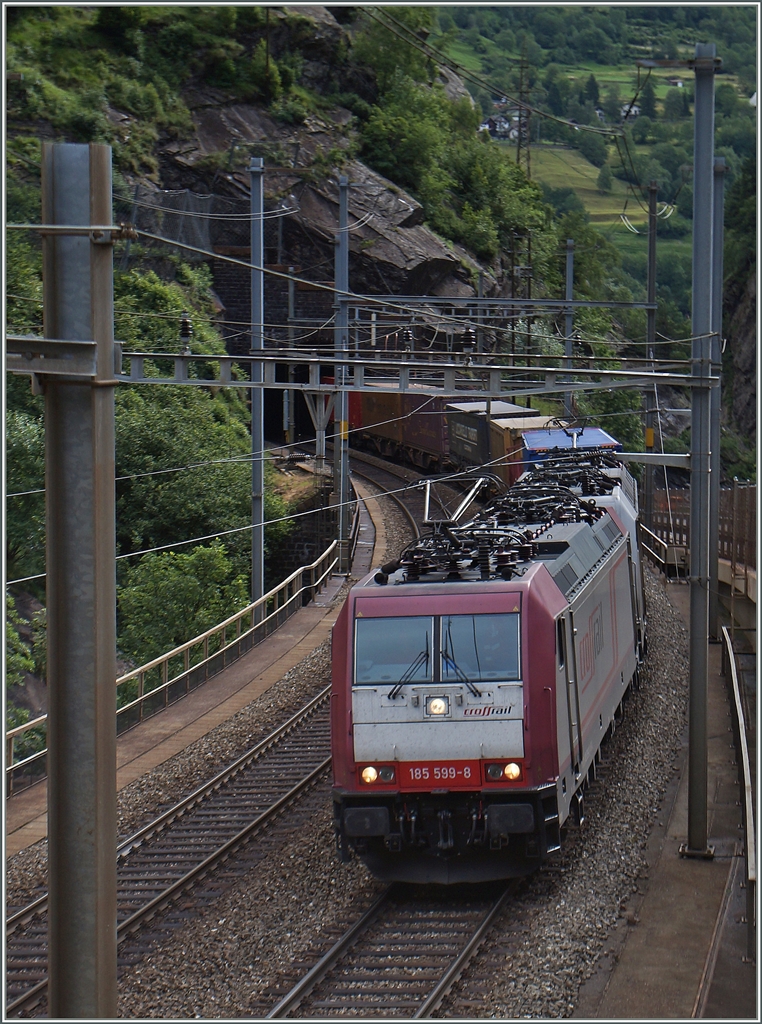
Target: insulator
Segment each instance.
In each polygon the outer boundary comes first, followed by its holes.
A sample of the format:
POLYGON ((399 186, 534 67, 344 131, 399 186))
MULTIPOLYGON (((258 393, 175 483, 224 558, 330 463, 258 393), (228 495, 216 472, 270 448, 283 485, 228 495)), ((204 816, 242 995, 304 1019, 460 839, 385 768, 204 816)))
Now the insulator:
POLYGON ((490 577, 490 554, 488 545, 484 544, 480 544, 478 550, 478 562, 480 571, 481 579, 487 581, 490 577))
POLYGON ((447 579, 452 580, 457 580, 461 579, 459 562, 457 558, 449 558, 447 579))

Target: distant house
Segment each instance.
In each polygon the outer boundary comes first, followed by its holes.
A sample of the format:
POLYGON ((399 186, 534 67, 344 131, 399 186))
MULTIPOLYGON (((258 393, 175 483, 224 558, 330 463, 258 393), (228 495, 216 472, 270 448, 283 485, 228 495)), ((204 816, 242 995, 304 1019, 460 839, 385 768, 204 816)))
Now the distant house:
POLYGON ((628 105, 630 104, 622 106, 620 113, 621 119, 625 121, 637 118, 640 114, 640 107, 636 104, 628 105))
POLYGON ((756 108, 757 104, 757 93, 755 92, 750 98, 748 102, 750 106, 756 108))
POLYGON ((679 88, 683 88, 683 83, 682 79, 678 78, 667 78, 667 84, 673 87, 679 88))
POLYGON ((480 129, 486 129, 492 138, 509 138, 512 127, 511 119, 507 116, 500 114, 487 118, 480 129))
POLYGON ((603 109, 599 107, 595 107, 595 113, 598 118, 601 122, 605 123, 606 118, 605 117, 605 113, 603 109))

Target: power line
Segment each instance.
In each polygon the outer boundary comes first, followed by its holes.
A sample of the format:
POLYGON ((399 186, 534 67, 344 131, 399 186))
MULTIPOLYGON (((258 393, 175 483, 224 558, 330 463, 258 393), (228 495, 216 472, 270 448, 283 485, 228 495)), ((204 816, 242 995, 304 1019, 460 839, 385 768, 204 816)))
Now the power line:
MULTIPOLYGON (((156 205, 121 196, 115 193, 112 198, 125 204, 164 213, 173 216, 237 222, 241 223, 254 221, 276 219, 294 214, 299 211, 299 207, 291 207, 266 211, 262 214, 243 213, 237 214, 214 214, 210 212, 184 210, 166 206, 156 205)), ((180 196, 187 193, 201 200, 209 200, 217 198, 228 200, 215 194, 201 195, 185 190, 181 190, 174 192, 166 192, 161 194, 180 196)), ((242 204, 246 201, 240 200, 242 204)))
POLYGON ((571 128, 614 137, 623 133, 613 128, 607 129, 594 126, 578 125, 532 106, 507 94, 504 90, 496 88, 495 84, 481 77, 430 44, 422 41, 405 25, 392 16, 384 8, 382 18, 379 9, 365 8, 365 12, 374 20, 403 41, 437 63, 457 72, 460 76, 485 89, 491 93, 498 93, 506 97, 507 101, 526 111, 571 128), (403 31, 397 31, 392 25, 403 31))

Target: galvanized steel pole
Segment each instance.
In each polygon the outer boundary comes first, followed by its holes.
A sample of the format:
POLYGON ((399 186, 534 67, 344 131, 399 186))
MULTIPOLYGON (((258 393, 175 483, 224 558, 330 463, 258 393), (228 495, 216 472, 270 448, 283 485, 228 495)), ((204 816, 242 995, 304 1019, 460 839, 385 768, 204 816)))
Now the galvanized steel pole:
MULTIPOLYGON (((349 527, 349 478, 348 455, 348 392, 342 391, 336 394, 337 424, 335 419, 334 458, 337 480, 334 487, 339 503, 338 518, 339 572, 349 573, 349 553, 348 549, 349 527)), ((335 288, 339 294, 336 320, 335 343, 337 353, 348 353, 348 305, 349 275, 348 200, 348 178, 342 175, 339 179, 339 229, 336 242, 335 288)), ((338 369, 336 383, 343 386, 346 382, 347 368, 341 365, 338 369)))
MULTIPOLYGON (((657 183, 652 181, 649 186, 647 288, 647 302, 654 305, 656 297, 657 183)), ((645 452, 653 452, 655 444, 655 413, 654 388, 645 391, 646 408, 645 431, 645 452)), ((644 468, 644 498, 645 524, 649 529, 653 529, 654 467, 647 463, 644 468)), ((647 356, 653 366, 656 331, 655 327, 656 309, 647 309, 647 356)))
MULTIPOLYGON (((570 302, 573 298, 574 250, 574 243, 573 239, 567 239, 566 248, 566 279, 565 298, 570 302)), ((572 368, 572 346, 573 312, 572 308, 568 307, 565 316, 565 364, 571 375, 572 368)), ((571 416, 571 393, 567 391, 564 395, 564 413, 567 418, 571 416)))
MULTIPOLYGON (((264 434, 263 411, 264 393, 261 387, 252 386, 251 391, 252 506, 252 601, 256 601, 264 595, 264 511, 263 490, 264 468, 264 434)), ((250 232, 251 248, 251 354, 261 353, 263 346, 264 294, 263 249, 263 186, 264 162, 262 158, 251 158, 250 165, 251 228, 250 232)), ((251 362, 251 379, 253 384, 263 382, 263 366, 261 362, 251 362)), ((262 609, 258 609, 256 620, 260 621, 262 609)))
MULTIPOLYGON (((711 389, 710 406, 711 431, 709 537, 709 636, 719 641, 721 637, 721 628, 719 620, 719 518, 720 496, 720 454, 721 386, 711 389)), ((711 351, 712 375, 721 379, 723 308, 724 191, 725 158, 714 158, 712 301, 711 324, 712 328, 711 351)))
MULTIPOLYGON (((707 857, 711 852, 707 846, 707 742, 709 527, 710 423, 710 396, 708 387, 694 386, 692 390, 691 441, 690 612, 689 773, 688 842, 682 853, 707 857)), ((692 377, 697 384, 710 375, 711 363, 712 300, 714 117, 714 81, 716 48, 714 44, 697 44, 695 54, 695 88, 692 319, 692 377)))
MULTIPOLYGON (((289 266, 288 272, 290 276, 288 282, 288 344, 289 350, 293 350, 294 338, 295 300, 295 282, 293 278, 295 271, 294 266, 289 266)), ((288 409, 286 433, 286 440, 288 445, 293 445, 295 441, 295 398, 296 392, 290 388, 286 393, 288 397, 288 409)), ((291 384, 294 380, 294 364, 288 364, 288 379, 291 384)))
MULTIPOLYGON (((48 1017, 109 1019, 116 1016, 116 675, 114 425, 113 253, 110 238, 43 235, 44 336, 64 340, 94 340, 97 345, 96 379, 43 377, 45 400, 48 660, 48 1017)), ((112 223, 111 148, 107 145, 42 144, 42 218, 44 224, 107 225, 112 223)))

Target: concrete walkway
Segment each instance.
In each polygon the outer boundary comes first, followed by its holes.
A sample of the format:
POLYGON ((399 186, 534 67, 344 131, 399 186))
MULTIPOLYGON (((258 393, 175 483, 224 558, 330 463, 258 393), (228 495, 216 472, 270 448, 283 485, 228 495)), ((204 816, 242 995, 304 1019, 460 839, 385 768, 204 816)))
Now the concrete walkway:
MULTIPOLYGON (((730 711, 725 680, 721 673, 721 645, 710 643, 708 705, 708 845, 714 848, 713 859, 681 858, 679 848, 687 839, 688 815, 687 732, 684 738, 681 768, 666 795, 663 806, 664 817, 652 834, 647 851, 650 875, 640 883, 645 892, 628 904, 628 912, 611 939, 600 970, 584 987, 575 1017, 607 1019, 689 1019, 693 1017, 756 1019, 756 966, 744 961, 746 949, 745 898, 741 852, 741 813, 730 711)), ((666 584, 669 597, 687 624, 689 620, 689 587, 683 583, 666 584)))
MULTIPOLYGON (((232 716, 272 686, 329 636, 342 604, 335 599, 346 578, 342 576, 333 576, 315 601, 295 612, 276 632, 221 673, 173 705, 117 738, 117 790, 121 789, 167 760, 232 716)), ((44 781, 6 800, 6 859, 47 836, 47 785, 44 781)), ((366 507, 361 506, 360 530, 353 569, 353 578, 369 572, 375 546, 384 555, 385 533, 379 515, 374 522, 366 507)), ((365 488, 355 482, 355 490, 361 498, 366 494, 365 488)))

